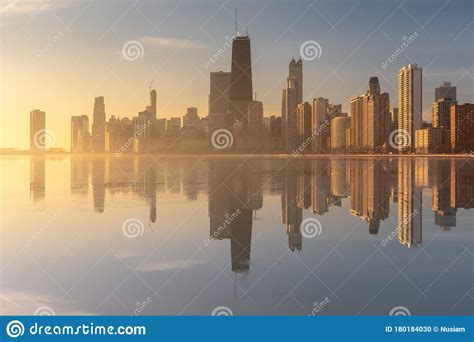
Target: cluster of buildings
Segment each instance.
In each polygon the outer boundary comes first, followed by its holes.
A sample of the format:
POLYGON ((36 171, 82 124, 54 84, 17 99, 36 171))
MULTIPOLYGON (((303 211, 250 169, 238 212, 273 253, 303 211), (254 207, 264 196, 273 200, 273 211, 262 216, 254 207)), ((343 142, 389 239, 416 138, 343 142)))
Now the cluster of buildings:
MULTIPOLYGON (((398 108, 391 107, 389 94, 382 91, 377 77, 370 77, 366 93, 352 98, 350 102, 350 113, 343 113, 341 104, 332 104, 325 97, 315 97, 308 101, 303 98, 303 61, 292 59, 289 65, 289 74, 282 95, 281 115, 264 116, 263 102, 259 101, 253 88, 250 38, 247 32, 244 36, 236 34, 232 41, 231 71, 210 72, 210 83, 208 115, 200 118, 196 107, 189 107, 183 117, 157 118, 157 92, 150 89, 150 104, 133 118, 111 116, 106 118, 104 97, 95 97, 91 128, 89 132, 89 118, 85 115, 71 117, 71 152, 118 153, 163 152, 223 152, 212 145, 211 137, 216 130, 227 130, 232 136, 232 144, 224 152, 309 154, 314 153, 386 153, 391 152, 414 153, 457 153, 474 151, 474 104, 457 104, 456 87, 447 82, 435 89, 435 97, 432 108, 432 124, 422 121, 422 68, 413 63, 398 70, 398 108)), ((31 141, 38 131, 45 129, 45 114, 40 110, 31 111, 30 129, 31 141)), ((40 151, 44 146, 31 143, 32 151, 40 151)))

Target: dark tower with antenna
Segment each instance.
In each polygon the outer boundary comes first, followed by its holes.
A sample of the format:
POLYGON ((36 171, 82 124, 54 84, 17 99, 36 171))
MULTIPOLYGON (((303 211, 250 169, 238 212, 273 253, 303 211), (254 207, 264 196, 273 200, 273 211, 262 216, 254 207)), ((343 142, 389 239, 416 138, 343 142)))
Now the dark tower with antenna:
POLYGON ((237 12, 235 12, 235 25, 236 33, 232 45, 231 83, 230 90, 230 94, 231 112, 234 120, 238 120, 245 124, 247 115, 248 105, 253 99, 252 75, 251 58, 251 51, 250 38, 246 29, 245 35, 240 35, 237 31, 237 12))

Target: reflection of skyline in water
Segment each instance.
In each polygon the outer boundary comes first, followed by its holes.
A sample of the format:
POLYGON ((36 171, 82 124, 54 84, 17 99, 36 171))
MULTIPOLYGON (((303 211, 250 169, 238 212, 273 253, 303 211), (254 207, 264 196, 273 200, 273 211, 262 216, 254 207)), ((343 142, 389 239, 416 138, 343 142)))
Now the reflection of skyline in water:
POLYGON ((36 156, 29 158, 9 159, 9 183, 3 195, 9 214, 5 219, 4 235, 11 243, 4 245, 2 255, 7 264, 3 268, 3 296, 16 303, 8 312, 27 312, 18 293, 30 293, 33 305, 47 305, 49 301, 35 300, 37 293, 61 299, 61 303, 52 302, 51 306, 63 313, 80 312, 112 314, 133 312, 134 305, 148 296, 154 300, 146 314, 206 314, 218 305, 229 305, 238 314, 306 314, 312 310, 312 303, 328 297, 331 301, 322 314, 383 314, 396 305, 408 306, 414 314, 471 314, 469 290, 472 286, 472 211, 464 210, 472 207, 474 171, 470 160, 414 159, 405 158, 353 159, 273 160, 216 158, 206 160, 197 158, 158 160, 141 157, 79 157, 55 158, 36 156), (143 234, 131 239, 123 235, 123 223, 129 218, 139 219, 143 224, 143 234), (306 219, 316 219, 322 224, 322 234, 311 238, 302 233, 301 228, 306 219), (31 247, 24 248, 26 240, 31 241, 31 247), (432 302, 441 296, 441 302, 432 302))
MULTIPOLYGON (((260 161, 210 160, 199 168, 195 168, 192 161, 168 161, 158 164, 151 159, 143 158, 128 158, 120 159, 71 157, 71 195, 86 196, 92 186, 93 209, 97 214, 106 211, 106 190, 110 196, 131 192, 144 200, 149 207, 149 223, 157 223, 157 194, 172 193, 185 195, 188 200, 195 200, 199 194, 208 194, 209 236, 213 239, 230 241, 232 268, 236 273, 245 271, 249 269, 252 228, 252 218, 264 205, 264 195, 281 195, 281 211, 282 223, 288 236, 288 247, 293 251, 303 249, 303 239, 300 229, 304 211, 310 211, 316 218, 330 211, 332 207, 340 207, 342 199, 350 197, 350 213, 366 222, 369 234, 377 235, 381 221, 389 217, 390 203, 398 203, 398 224, 396 228, 399 243, 411 248, 422 243, 422 190, 430 187, 432 194, 433 223, 447 231, 456 226, 456 213, 458 208, 469 209, 474 205, 474 170, 469 162, 455 159, 445 160, 407 159, 328 159, 281 161, 260 161), (170 163, 178 163, 173 168, 169 170, 170 163), (185 169, 194 166, 190 173, 185 169)), ((44 198, 46 194, 44 157, 30 157, 30 199, 36 209, 44 209, 44 198)))

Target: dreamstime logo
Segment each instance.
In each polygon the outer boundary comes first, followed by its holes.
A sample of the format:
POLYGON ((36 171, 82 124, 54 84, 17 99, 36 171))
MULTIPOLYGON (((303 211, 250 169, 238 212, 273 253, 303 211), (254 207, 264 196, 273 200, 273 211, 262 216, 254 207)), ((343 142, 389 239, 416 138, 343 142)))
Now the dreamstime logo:
POLYGON ((418 209, 414 209, 408 216, 404 218, 396 228, 385 238, 381 241, 381 246, 386 247, 390 241, 394 239, 400 227, 408 225, 419 213, 418 209))
MULTIPOLYGON (((240 209, 236 209, 234 212, 229 215, 227 212, 225 215, 225 219, 221 225, 212 233, 211 238, 215 239, 219 237, 227 228, 231 223, 235 221, 238 216, 242 213, 240 209)), ((210 238, 209 238, 205 240, 204 241, 204 246, 208 247, 209 246, 211 242, 210 238)))
POLYGON ((233 136, 231 132, 229 130, 225 129, 218 129, 212 133, 211 139, 211 143, 213 147, 220 150, 225 149, 232 146, 233 142, 233 136))
POLYGON ((8 323, 6 327, 6 332, 8 336, 12 338, 16 338, 23 335, 25 330, 23 323, 17 320, 13 320, 8 323))
POLYGON ((115 151, 114 156, 118 156, 122 153, 128 151, 129 147, 133 145, 134 141, 144 134, 152 124, 152 120, 147 120, 147 122, 141 126, 136 129, 135 130, 132 137, 129 137, 129 138, 119 149, 115 151))
POLYGON ((48 41, 47 42, 39 52, 33 57, 31 61, 28 65, 28 67, 31 67, 33 63, 34 64, 38 63, 40 59, 44 57, 49 51, 51 49, 52 49, 63 36, 63 32, 58 32, 57 34, 52 37, 48 37, 48 41))
POLYGON ((152 300, 149 296, 146 300, 140 303, 141 302, 136 302, 136 307, 133 313, 132 312, 132 316, 137 316, 145 310, 148 305, 152 302, 152 300))
POLYGON ((204 64, 204 68, 207 69, 221 57, 232 45, 232 41, 233 41, 235 37, 239 36, 239 32, 236 32, 232 37, 226 36, 225 39, 223 46, 216 51, 213 55, 213 56, 208 59, 204 64))
POLYGON ((330 301, 328 297, 326 297, 320 302, 315 301, 313 304, 313 309, 310 314, 309 316, 315 316, 323 310, 327 305, 330 301))
POLYGON ((212 310, 211 316, 233 316, 233 312, 232 311, 229 307, 223 306, 219 306, 212 310))
POLYGON ((320 222, 315 218, 308 218, 304 220, 303 220, 300 227, 300 230, 302 234, 305 238, 312 238, 316 236, 320 236, 320 235, 322 231, 322 226, 320 222))
POLYGON ((144 225, 143 223, 140 219, 136 218, 129 218, 123 222, 122 227, 123 234, 128 238, 135 238, 142 235, 144 231, 144 225))
POLYGON ((405 149, 411 145, 411 137, 410 133, 405 130, 401 129, 396 129, 391 132, 389 136, 389 143, 392 148, 399 150, 405 149))
POLYGON ((51 307, 46 306, 42 306, 38 308, 37 308, 34 313, 34 316, 55 316, 55 312, 54 311, 51 307))
POLYGON ((33 137, 33 142, 36 147, 41 149, 44 148, 48 148, 53 146, 55 142, 55 136, 53 132, 47 129, 42 129, 35 132, 35 133, 33 137))
POLYGON ((316 41, 310 40, 309 41, 305 41, 300 47, 300 54, 301 58, 307 61, 312 61, 321 57, 322 51, 321 45, 316 41))
POLYGON ((294 157, 298 156, 301 152, 304 152, 307 147, 311 147, 312 144, 315 139, 325 130, 329 127, 330 122, 327 119, 318 126, 312 130, 311 135, 302 142, 294 151, 293 149, 292 156, 294 157))
POLYGON ((143 57, 144 53, 144 47, 141 42, 140 42, 136 40, 130 40, 125 43, 122 48, 122 54, 125 59, 129 61, 134 61, 139 59, 143 57))
POLYGON ((381 67, 385 70, 388 66, 390 64, 395 61, 395 60, 405 49, 406 48, 411 45, 414 40, 419 36, 418 32, 414 32, 413 34, 408 37, 409 36, 403 36, 402 38, 402 42, 399 48, 398 48, 393 52, 391 56, 386 59, 382 64, 381 67))
POLYGON ((393 308, 392 308, 389 313, 389 316, 411 316, 411 313, 408 308, 407 308, 403 306, 397 306, 393 308))

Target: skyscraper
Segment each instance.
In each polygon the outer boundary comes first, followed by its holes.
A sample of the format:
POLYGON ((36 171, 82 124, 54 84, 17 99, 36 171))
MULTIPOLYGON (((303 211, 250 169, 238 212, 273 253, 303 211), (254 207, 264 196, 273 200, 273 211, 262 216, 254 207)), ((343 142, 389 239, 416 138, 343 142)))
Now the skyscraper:
POLYGON ((287 79, 287 86, 282 93, 282 111, 281 109, 282 124, 281 128, 283 149, 288 150, 286 151, 296 148, 297 142, 297 106, 302 102, 303 80, 302 62, 300 58, 297 63, 293 58, 289 64, 289 76, 287 79))
POLYGON ((210 75, 209 111, 210 127, 211 132, 219 128, 229 128, 232 122, 232 118, 230 110, 230 96, 231 74, 232 73, 220 71, 218 72, 211 72, 210 75))
POLYGON ((457 90, 455 86, 451 86, 451 84, 452 83, 444 81, 439 87, 435 88, 435 101, 437 101, 443 98, 448 98, 452 100, 453 101, 457 101, 457 90))
POLYGON ((45 112, 36 109, 30 112, 30 152, 37 152, 44 151, 45 147, 45 112))
POLYGON ((234 120, 238 120, 244 123, 247 121, 246 116, 249 102, 253 100, 252 76, 251 55, 250 37, 246 35, 244 36, 237 36, 233 39, 232 48, 231 80, 230 89, 231 114, 234 120))
POLYGON ((350 142, 350 146, 353 151, 361 151, 365 149, 368 144, 367 139, 368 136, 366 132, 367 124, 367 115, 368 97, 364 95, 359 96, 351 98, 351 119, 350 142))
POLYGON ((403 131, 401 133, 401 138, 405 140, 399 151, 414 151, 415 145, 415 131, 422 128, 422 68, 417 66, 416 64, 410 64, 399 70, 398 79, 398 97, 399 119, 398 129, 403 131))
POLYGON ((368 137, 367 141, 369 150, 374 152, 378 151, 387 146, 391 125, 390 108, 389 93, 381 93, 379 81, 377 77, 371 77, 369 81, 367 109, 367 133, 368 137))
POLYGON ((455 104, 451 107, 450 131, 451 149, 456 152, 465 151, 474 151, 474 104, 466 103, 461 105, 455 104))
POLYGON ((297 109, 297 128, 298 142, 300 145, 304 144, 309 146, 304 146, 306 151, 312 151, 312 145, 310 140, 312 133, 312 110, 311 105, 307 102, 302 103, 298 104, 297 109))
POLYGON ((97 153, 105 151, 105 107, 104 96, 95 97, 93 114, 92 135, 92 150, 97 153))
POLYGON ((303 66, 301 58, 296 62, 293 58, 289 65, 289 77, 293 77, 296 78, 296 104, 298 105, 303 102, 303 66))
POLYGON ((450 125, 451 110, 451 106, 457 103, 450 98, 444 98, 444 97, 436 100, 432 105, 432 119, 434 128, 445 128, 449 129, 450 125))
POLYGON ((297 136, 297 91, 297 77, 287 77, 287 88, 283 90, 282 101, 282 139, 283 147, 286 151, 290 151, 295 149, 298 145, 297 136))
POLYGON ((80 116, 71 116, 71 152, 90 152, 90 141, 89 122, 89 118, 85 115, 80 116))
POLYGON ((156 119, 157 109, 157 93, 154 89, 150 91, 150 102, 149 111, 153 114, 153 118, 154 120, 156 119))
MULTIPOLYGON (((328 118, 329 100, 322 97, 317 98, 313 98, 312 105, 312 130, 319 130, 323 125, 329 121, 328 118)), ((314 137, 313 144, 313 151, 319 153, 324 152, 328 152, 330 142, 326 141, 330 134, 327 134, 326 130, 323 130, 322 132, 314 137)))

